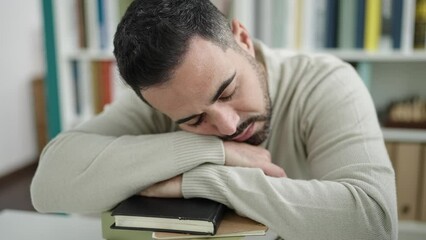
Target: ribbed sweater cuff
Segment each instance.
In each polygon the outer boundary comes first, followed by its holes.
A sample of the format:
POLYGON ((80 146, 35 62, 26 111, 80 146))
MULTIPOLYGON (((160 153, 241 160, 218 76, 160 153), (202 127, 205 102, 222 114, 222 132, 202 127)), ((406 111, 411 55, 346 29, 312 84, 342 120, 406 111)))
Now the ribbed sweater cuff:
POLYGON ((191 168, 198 165, 205 163, 211 163, 221 165, 223 165, 225 161, 224 158, 224 153, 223 142, 219 138, 212 136, 206 136, 198 135, 181 131, 183 132, 176 132, 175 136, 172 142, 173 146, 175 162, 179 171, 186 171, 191 168))
POLYGON ((182 189, 183 196, 186 198, 198 197, 205 198, 217 201, 229 206, 230 205, 226 197, 227 186, 228 170, 226 166, 221 166, 209 164, 204 164, 187 172, 183 174, 182 189))

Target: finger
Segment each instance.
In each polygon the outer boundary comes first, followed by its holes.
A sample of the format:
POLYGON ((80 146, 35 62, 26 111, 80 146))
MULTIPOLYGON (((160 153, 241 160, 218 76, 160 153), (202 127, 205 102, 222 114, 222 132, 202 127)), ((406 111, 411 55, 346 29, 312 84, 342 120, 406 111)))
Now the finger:
POLYGON ((273 177, 277 177, 279 178, 283 177, 287 177, 286 173, 285 173, 284 169, 274 164, 266 164, 264 165, 263 165, 262 169, 266 175, 273 177))

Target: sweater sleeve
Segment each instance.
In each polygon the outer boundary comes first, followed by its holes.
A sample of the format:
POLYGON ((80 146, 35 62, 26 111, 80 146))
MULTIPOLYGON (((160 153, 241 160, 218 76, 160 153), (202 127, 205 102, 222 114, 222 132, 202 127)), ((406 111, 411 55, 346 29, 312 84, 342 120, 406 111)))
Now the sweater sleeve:
POLYGON ((73 130, 60 134, 47 145, 41 154, 39 165, 31 185, 31 195, 34 207, 41 212, 94 213, 110 209, 122 200, 144 189, 152 184, 175 176, 204 163, 224 164, 222 141, 215 137, 209 136, 202 136, 180 131, 166 133, 170 127, 167 119, 149 109, 138 99, 130 94, 111 106, 103 113, 73 130))
POLYGON ((308 180, 266 177, 260 169, 239 168, 206 164, 193 169, 183 175, 183 192, 185 197, 205 197, 224 203, 238 212, 264 224, 285 239, 397 239, 397 221, 395 183, 394 174, 386 151, 374 108, 368 92, 354 71, 348 67, 342 67, 329 74, 326 81, 304 92, 307 96, 299 98, 301 121, 300 130, 307 154, 306 161, 313 178, 308 180))

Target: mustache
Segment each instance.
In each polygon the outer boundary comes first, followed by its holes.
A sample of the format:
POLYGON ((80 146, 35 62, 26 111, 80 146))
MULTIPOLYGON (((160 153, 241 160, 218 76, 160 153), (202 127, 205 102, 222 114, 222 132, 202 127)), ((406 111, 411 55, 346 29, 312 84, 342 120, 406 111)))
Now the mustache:
POLYGON ((269 117, 267 116, 253 116, 255 117, 251 117, 246 120, 237 127, 237 129, 234 134, 223 137, 222 136, 222 140, 227 141, 231 140, 245 131, 248 126, 255 122, 265 121, 269 119, 269 117))

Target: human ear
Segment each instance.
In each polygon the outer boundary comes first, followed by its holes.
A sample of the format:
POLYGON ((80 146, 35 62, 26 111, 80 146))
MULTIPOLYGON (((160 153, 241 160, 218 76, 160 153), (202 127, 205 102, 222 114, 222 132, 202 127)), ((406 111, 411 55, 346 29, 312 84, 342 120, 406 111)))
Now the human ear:
POLYGON ((255 57, 255 53, 253 43, 251 39, 250 35, 248 31, 242 23, 236 19, 233 19, 231 23, 231 30, 233 34, 235 40, 238 45, 243 49, 248 52, 251 56, 255 57))

